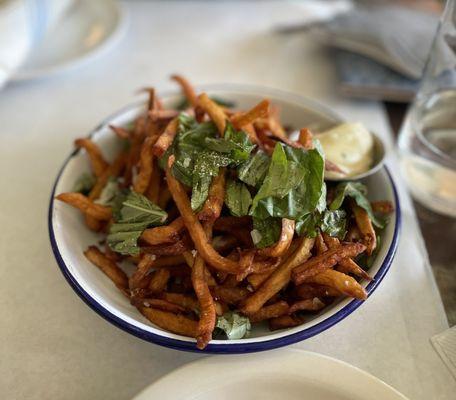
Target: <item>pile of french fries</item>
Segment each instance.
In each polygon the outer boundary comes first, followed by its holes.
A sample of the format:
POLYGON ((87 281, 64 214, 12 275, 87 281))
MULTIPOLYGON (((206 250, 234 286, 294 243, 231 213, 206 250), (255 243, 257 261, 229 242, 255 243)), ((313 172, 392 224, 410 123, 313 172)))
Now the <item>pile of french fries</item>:
MULTIPOLYGON (((199 212, 193 212, 189 197, 192 189, 183 185, 172 173, 174 155, 169 156, 165 168, 159 168, 158 161, 172 144, 178 131, 178 111, 164 108, 154 89, 148 89, 149 97, 147 111, 137 117, 132 125, 127 127, 112 126, 112 132, 129 144, 109 164, 97 144, 90 139, 77 139, 75 144, 86 151, 96 181, 88 194, 73 192, 58 194, 58 199, 80 210, 89 229, 106 234, 114 220, 111 206, 96 203, 111 177, 120 178, 124 187, 144 196, 169 214, 166 225, 150 227, 143 231, 138 240, 140 252, 134 256, 117 253, 106 244, 101 249, 92 245, 84 252, 87 259, 102 271, 142 314, 153 324, 165 330, 196 339, 198 349, 204 349, 212 339, 218 317, 231 310, 246 316, 253 323, 267 322, 271 330, 293 327, 303 323, 310 314, 318 312, 342 295, 363 300, 368 296, 358 280, 371 280, 368 273, 355 261, 360 254, 372 254, 376 247, 376 233, 365 210, 352 202, 349 207, 350 213, 348 231, 342 241, 319 231, 315 237, 298 236, 295 232, 295 221, 283 217, 279 240, 273 245, 259 249, 254 246, 251 238, 252 222, 249 216, 236 217, 229 214, 224 206, 227 171, 223 167, 212 181, 207 199, 199 212), (122 265, 127 262, 136 264, 134 272, 128 277, 122 265)), ((298 141, 291 141, 279 120, 277 109, 264 100, 250 110, 233 110, 219 105, 205 93, 198 94, 184 77, 172 76, 181 87, 188 104, 185 112, 199 121, 213 121, 222 138, 228 121, 237 129, 246 132, 251 142, 270 155, 278 141, 294 147, 307 149, 312 147, 312 133, 307 129, 301 129, 298 141)), ((391 212, 391 205, 387 202, 372 203, 373 210, 386 213, 391 212)), ((336 165, 326 162, 326 168, 337 169, 336 165)))

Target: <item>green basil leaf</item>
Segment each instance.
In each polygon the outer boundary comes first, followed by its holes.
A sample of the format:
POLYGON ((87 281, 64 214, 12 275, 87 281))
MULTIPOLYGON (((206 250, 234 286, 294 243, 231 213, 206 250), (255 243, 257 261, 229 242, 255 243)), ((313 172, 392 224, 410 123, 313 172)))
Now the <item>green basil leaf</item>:
POLYGON ((99 198, 94 201, 94 203, 106 206, 111 206, 115 203, 114 202, 120 191, 120 188, 118 182, 114 177, 109 177, 108 181, 103 189, 100 194, 99 198))
POLYGON ((353 198, 358 206, 366 210, 371 220, 374 225, 380 228, 384 228, 386 222, 376 217, 372 209, 369 201, 366 196, 367 194, 367 187, 359 182, 344 182, 337 185, 335 190, 335 194, 334 198, 329 207, 332 210, 336 210, 340 208, 345 198, 349 197, 353 198))
POLYGON ((281 233, 281 218, 272 218, 260 219, 253 217, 253 229, 251 235, 255 247, 259 248, 263 248, 272 245, 278 241, 281 233))
POLYGON ((233 216, 239 217, 243 216, 248 215, 248 211, 250 206, 252 202, 252 198, 250 193, 246 185, 241 182, 232 179, 228 179, 226 186, 225 199, 225 203, 233 216))
POLYGON ((321 231, 324 232, 333 237, 338 237, 339 239, 343 239, 345 235, 346 231, 346 212, 343 210, 326 210, 323 214, 320 227, 321 231))
POLYGON ((167 213, 142 195, 132 191, 126 192, 120 191, 113 203, 113 214, 116 222, 111 225, 109 233, 107 237, 107 242, 111 249, 121 254, 138 255, 140 250, 137 242, 142 233, 147 227, 152 226, 162 225, 167 218, 167 213))
POLYGON ((251 324, 249 318, 241 315, 235 312, 230 311, 217 318, 216 327, 224 331, 228 339, 232 340, 239 339, 246 337, 249 333, 251 328, 251 324))
POLYGON ((95 184, 96 183, 96 179, 94 175, 90 173, 84 173, 79 176, 74 185, 72 191, 81 193, 85 195, 88 195, 95 184))
POLYGON ((238 178, 243 182, 249 185, 254 187, 258 187, 263 181, 268 171, 270 163, 270 157, 263 152, 259 151, 251 157, 245 162, 240 165, 237 170, 238 174, 238 178))
POLYGON ((192 178, 192 189, 191 206, 194 211, 198 211, 204 203, 207 198, 210 185, 213 177, 217 176, 219 172, 219 168, 228 166, 231 162, 230 157, 222 153, 205 150, 200 152, 195 161, 192 178))
POLYGON ((296 221, 295 230, 299 236, 304 236, 308 237, 313 238, 317 236, 318 231, 321 221, 321 215, 318 213, 311 213, 304 216, 300 219, 296 221))

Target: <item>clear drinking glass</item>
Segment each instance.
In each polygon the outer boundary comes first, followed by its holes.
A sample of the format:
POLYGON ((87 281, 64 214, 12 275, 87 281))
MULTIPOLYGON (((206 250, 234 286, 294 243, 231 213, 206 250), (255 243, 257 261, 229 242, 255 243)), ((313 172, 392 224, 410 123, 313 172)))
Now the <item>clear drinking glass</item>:
POLYGON ((456 5, 455 0, 447 0, 446 6, 439 25, 429 56, 423 76, 422 85, 413 103, 410 107, 399 136, 399 144, 402 172, 408 183, 410 191, 415 199, 435 212, 456 217, 456 5))

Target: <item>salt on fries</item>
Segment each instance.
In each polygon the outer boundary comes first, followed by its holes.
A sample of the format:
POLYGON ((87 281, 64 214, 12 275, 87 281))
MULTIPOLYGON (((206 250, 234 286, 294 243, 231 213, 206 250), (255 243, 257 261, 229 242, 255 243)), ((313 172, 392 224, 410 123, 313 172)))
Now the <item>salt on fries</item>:
MULTIPOLYGON (((297 141, 289 139, 279 117, 279 109, 265 99, 249 110, 234 110, 222 105, 205 93, 198 93, 184 77, 176 74, 171 78, 180 85, 187 104, 184 112, 174 109, 165 109, 153 89, 145 89, 149 96, 147 109, 128 126, 110 126, 115 136, 128 144, 110 164, 104 157, 102 149, 91 139, 79 139, 74 143, 87 154, 95 183, 86 191, 61 193, 55 198, 80 210, 89 228, 107 234, 104 252, 92 245, 84 253, 88 260, 101 270, 144 316, 153 324, 167 331, 196 338, 198 348, 203 349, 210 343, 216 330, 222 329, 229 319, 235 317, 244 323, 268 323, 270 330, 283 329, 299 325, 340 296, 366 300, 367 293, 358 281, 371 279, 360 258, 375 254, 378 234, 374 228, 371 212, 386 214, 393 212, 392 204, 385 201, 373 202, 370 209, 364 208, 352 198, 346 198, 340 211, 330 210, 328 196, 326 211, 314 211, 305 216, 314 218, 313 229, 301 227, 304 219, 288 216, 281 205, 281 216, 265 215, 264 211, 273 212, 274 202, 288 195, 276 187, 265 203, 261 219, 253 209, 258 193, 274 186, 269 175, 276 157, 284 157, 280 150, 293 154, 293 161, 317 151, 311 130, 302 128, 297 141), (189 158, 179 158, 179 143, 188 132, 203 136, 203 148, 192 149, 194 142, 186 143, 189 158), (322 219, 325 213, 336 212, 331 217, 343 216, 345 225, 338 230, 328 231, 322 219), (200 152, 218 164, 210 175, 202 176, 205 167, 195 168, 201 160, 200 152), (122 263, 133 263, 136 269, 128 276, 124 271, 122 263), (107 195, 113 184, 116 188, 114 199, 107 195), (242 170, 244 164, 260 160, 249 169, 242 170), (202 199, 194 198, 197 190, 202 199), (263 228, 257 224, 267 221, 263 228), (273 231, 273 240, 267 237, 273 231)), ((296 178, 292 174, 284 178, 284 184, 296 178)), ((326 169, 339 168, 326 161, 326 169)), ((328 182, 328 190, 334 195, 335 189, 328 182)), ((296 190, 297 184, 288 190, 296 190)))

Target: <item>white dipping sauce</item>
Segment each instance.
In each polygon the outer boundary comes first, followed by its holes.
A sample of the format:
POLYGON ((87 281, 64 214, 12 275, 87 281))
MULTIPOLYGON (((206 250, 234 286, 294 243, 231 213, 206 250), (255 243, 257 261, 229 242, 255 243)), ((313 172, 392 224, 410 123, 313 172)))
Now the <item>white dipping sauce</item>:
MULTIPOLYGON (((374 152, 374 140, 372 134, 360 123, 344 123, 329 130, 315 135, 322 145, 326 159, 336 164, 344 172, 343 176, 349 177, 368 171, 373 162, 374 152)), ((326 170, 326 175, 332 175, 339 178, 342 174, 326 170)))

